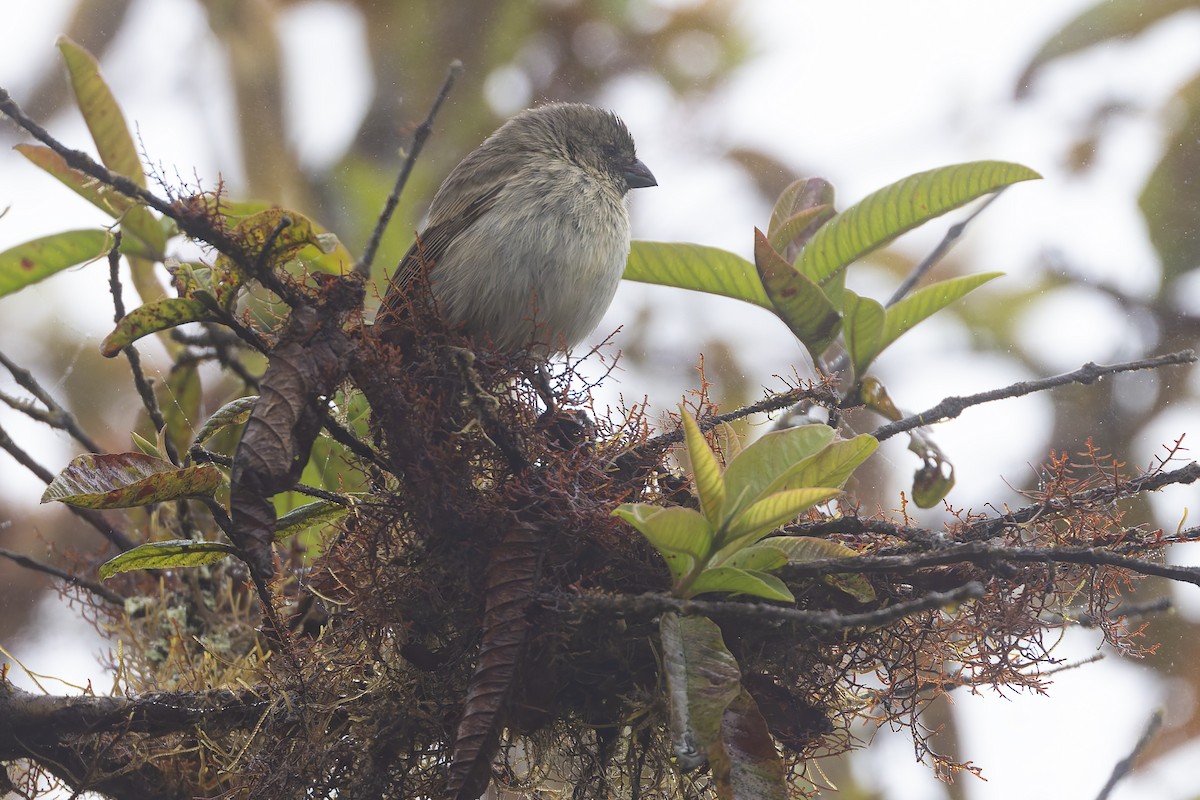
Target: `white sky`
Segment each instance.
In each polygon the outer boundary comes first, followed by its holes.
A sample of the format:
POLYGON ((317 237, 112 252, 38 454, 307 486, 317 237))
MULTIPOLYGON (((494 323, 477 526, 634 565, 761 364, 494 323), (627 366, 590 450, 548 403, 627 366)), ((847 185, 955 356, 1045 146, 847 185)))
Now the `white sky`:
MULTIPOLYGON (((1137 294, 1156 286, 1157 265, 1134 204, 1138 187, 1161 151, 1160 111, 1175 88, 1200 67, 1200 15, 1188 15, 1124 45, 1107 45, 1048 69, 1025 104, 1012 102, 1012 86, 1026 60, 1053 29, 1089 3, 1078 0, 839 0, 743 0, 740 13, 756 54, 720 93, 698 109, 685 110, 649 80, 629 79, 604 99, 626 119, 661 187, 635 194, 635 236, 646 239, 699 241, 749 254, 751 230, 768 212, 750 201, 744 177, 712 156, 727 142, 756 144, 800 168, 817 167, 834 182, 843 205, 915 171, 972 159, 1011 159, 1038 169, 1046 180, 1013 188, 977 221, 960 247, 974 253, 978 270, 1003 270, 1010 284, 1030 280, 1041 253, 1057 250, 1081 270, 1137 294), (1081 178, 1063 169, 1066 151, 1090 108, 1111 97, 1133 101, 1137 109, 1111 123, 1095 169, 1081 178)), ((1156 702, 1185 703, 1128 663, 1110 660, 1062 675, 1048 697, 956 697, 968 757, 984 768, 987 782, 964 778, 971 799, 1092 797, 1131 745, 1156 702)), ((116 49, 103 69, 152 158, 184 176, 238 178, 236 142, 225 123, 234 112, 217 76, 223 68, 201 15, 190 0, 141 0, 125 37, 150 44, 116 49)), ((296 74, 292 114, 305 121, 297 145, 307 164, 327 163, 353 131, 368 99, 355 17, 334 3, 313 3, 287 13, 288 68, 296 74)), ((1020 482, 1045 455, 1036 449, 1049 425, 1050 396, 977 408, 938 428, 935 438, 957 464, 960 489, 949 499, 966 507, 1011 496, 1004 481, 1020 482)), ((632 309, 651 301, 658 313, 655 330, 674 345, 722 332, 745 344, 753 379, 765 383, 801 360, 791 336, 763 313, 739 304, 626 285, 599 330, 609 332, 632 318, 632 309)), ((982 356, 970 350, 963 330, 934 320, 883 356, 877 368, 897 402, 915 411, 951 394, 966 394, 1031 376, 1002 354, 982 356)), ((37 344, 20 336, 50 315, 81 337, 79 358, 91 358, 110 321, 103 269, 92 267, 0 301, 0 346, 27 363, 36 362, 37 344), (88 299, 62 310, 65 294, 88 299)), ((1042 374, 1124 358, 1129 329, 1089 293, 1049 296, 1022 321, 1031 344, 1041 343, 1042 374), (1089 328, 1061 324, 1086 303, 1107 321, 1089 328)), ((99 224, 101 216, 15 155, 0 152, 0 249, 57 230, 99 224)), ((35 66, 53 61, 65 0, 18 3, 0 3, 6 46, 0 49, 0 83, 20 101, 35 66)), ((898 800, 939 797, 926 768, 909 768, 913 750, 900 738, 881 734, 862 777, 898 800)), ((1183 755, 1121 785, 1115 798, 1193 798, 1200 790, 1183 755)), ((1200 409, 1194 404, 1165 416, 1143 434, 1143 461, 1180 433, 1200 437, 1200 409)), ((688 370, 664 368, 661 380, 623 377, 623 388, 668 407, 694 378, 688 370)), ((0 489, 9 497, 39 495, 42 487, 0 454, 0 489)), ((1195 488, 1155 497, 1165 525, 1185 506, 1200 507, 1195 488)), ((75 116, 45 121, 63 141, 83 147, 87 136, 75 116)), ((1087 657, 1097 646, 1093 635, 1072 631, 1062 646, 1071 659, 1087 657)), ((910 236, 913 253, 933 245, 953 217, 910 236)), ((30 643, 31 668, 52 673, 60 656, 30 643)), ((907 475, 915 466, 899 441, 884 452, 907 475)), ((35 432, 7 413, 0 420, 19 439, 35 432)), ((72 454, 61 442, 58 467, 72 454)))

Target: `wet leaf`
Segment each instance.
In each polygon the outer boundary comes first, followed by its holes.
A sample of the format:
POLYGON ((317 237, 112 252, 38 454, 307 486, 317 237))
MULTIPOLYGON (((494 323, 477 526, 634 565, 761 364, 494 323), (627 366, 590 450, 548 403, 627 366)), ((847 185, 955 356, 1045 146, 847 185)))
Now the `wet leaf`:
POLYGON ((235 549, 228 543, 198 541, 185 539, 147 543, 127 551, 102 564, 99 568, 99 576, 104 580, 119 573, 143 569, 161 569, 195 567, 215 563, 235 554, 235 549))
POLYGON ((198 301, 184 298, 166 298, 139 307, 130 312, 118 322, 116 328, 102 341, 100 353, 106 357, 113 357, 119 354, 123 349, 144 336, 191 322, 213 320, 212 314, 204 304, 198 301))
POLYGON ((677 765, 684 773, 705 764, 710 747, 719 741, 721 722, 725 710, 741 690, 739 665, 724 644, 719 627, 706 617, 665 613, 660 620, 660 634, 669 705, 671 739, 677 765))
POLYGON ((43 237, 21 244, 0 253, 0 297, 14 293, 27 286, 68 268, 103 257, 112 247, 112 238, 110 234, 102 230, 72 230, 43 237))
POLYGON ((47 487, 41 499, 42 503, 56 501, 78 507, 97 509, 136 507, 178 498, 211 496, 221 484, 222 474, 214 465, 203 465, 180 468, 168 461, 138 453, 129 452, 116 454, 84 454, 76 457, 47 487))
POLYGON ((243 424, 249 417, 258 396, 251 395, 228 402, 209 417, 195 436, 192 445, 200 445, 225 428, 243 424))

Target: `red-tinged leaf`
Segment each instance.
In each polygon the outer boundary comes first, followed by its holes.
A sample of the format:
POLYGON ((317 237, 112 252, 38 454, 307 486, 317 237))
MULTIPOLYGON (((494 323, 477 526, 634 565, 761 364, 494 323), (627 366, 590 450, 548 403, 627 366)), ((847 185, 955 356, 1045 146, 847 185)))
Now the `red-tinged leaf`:
POLYGON ((78 507, 97 509, 137 507, 179 498, 212 496, 223 480, 221 472, 211 464, 180 468, 167 461, 138 453, 129 452, 116 454, 84 454, 76 457, 47 487, 41 499, 42 503, 56 501, 78 507))
POLYGON ((677 766, 685 773, 704 764, 710 749, 719 739, 722 718, 727 707, 741 691, 739 665, 725 645, 719 627, 704 616, 683 616, 670 612, 663 615, 660 621, 663 667, 665 673, 669 705, 670 733, 677 766))
POLYGON ((822 290, 811 280, 797 271, 772 247, 763 233, 755 229, 755 262, 759 277, 777 315, 814 357, 819 356, 838 334, 840 317, 836 309, 822 290))
POLYGON ((209 320, 213 318, 211 313, 201 301, 184 298, 166 298, 161 300, 138 307, 121 319, 114 330, 105 338, 101 345, 101 354, 107 357, 113 357, 119 354, 123 349, 144 336, 191 322, 209 320))
POLYGON ((235 554, 234 548, 228 543, 181 539, 167 541, 147 543, 120 554, 99 567, 99 575, 103 580, 119 573, 142 569, 161 569, 195 567, 215 563, 235 554))
MULTIPOLYGON (((787 221, 799 214, 824 206, 832 208, 835 198, 834 187, 824 178, 803 178, 795 181, 787 187, 781 193, 773 208, 772 214, 768 227, 768 237, 775 245, 777 235, 782 229, 787 221)), ((781 251, 790 242, 784 242, 776 248, 781 251)))
POLYGON ((60 36, 57 45, 67 66, 72 88, 85 121, 95 143, 102 162, 111 170, 131 179, 140 186, 145 186, 145 176, 136 147, 118 103, 100 73, 98 63, 93 56, 66 36, 60 36))
POLYGON ((786 258, 786 253, 790 250, 798 251, 816 232, 820 227, 834 217, 836 213, 832 205, 824 205, 801 210, 781 222, 776 230, 768 233, 768 241, 774 249, 786 258))
POLYGON ((788 800, 789 795, 784 764, 776 748, 765 720, 752 696, 743 688, 726 709, 722 718, 719 744, 709 753, 717 796, 721 800, 788 800))
POLYGON ((112 237, 104 230, 73 230, 47 236, 21 244, 0 253, 0 297, 10 294, 68 268, 103 257, 111 249, 112 237))

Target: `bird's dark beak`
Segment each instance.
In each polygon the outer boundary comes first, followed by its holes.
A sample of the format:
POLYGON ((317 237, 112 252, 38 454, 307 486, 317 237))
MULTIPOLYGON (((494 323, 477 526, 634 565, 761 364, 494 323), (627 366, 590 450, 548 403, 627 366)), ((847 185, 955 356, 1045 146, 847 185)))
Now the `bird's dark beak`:
POLYGON ((622 175, 630 189, 637 188, 644 188, 658 185, 654 176, 646 165, 639 160, 635 160, 633 163, 622 170, 622 175))

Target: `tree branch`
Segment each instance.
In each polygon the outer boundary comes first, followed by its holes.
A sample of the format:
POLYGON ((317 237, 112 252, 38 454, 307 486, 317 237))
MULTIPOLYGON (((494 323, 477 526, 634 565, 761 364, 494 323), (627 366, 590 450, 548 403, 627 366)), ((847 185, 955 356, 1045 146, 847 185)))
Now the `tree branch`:
POLYGON ((1165 366, 1195 363, 1197 359, 1193 350, 1184 350, 1177 352, 1155 357, 1112 365, 1099 365, 1089 362, 1077 370, 1038 380, 1018 382, 1006 387, 963 397, 955 396, 946 398, 931 408, 919 413, 879 427, 871 434, 877 439, 882 441, 894 435, 937 422, 955 418, 970 407, 993 401, 1018 397, 1072 383, 1089 384, 1105 376, 1123 372, 1157 368, 1165 366))
POLYGON ((714 618, 736 618, 826 630, 844 630, 853 628, 882 626, 912 615, 983 596, 983 586, 977 582, 971 582, 947 592, 933 592, 913 600, 896 603, 888 607, 865 613, 845 614, 829 610, 823 611, 795 609, 758 602, 687 600, 656 593, 626 596, 587 592, 571 596, 556 594, 542 595, 543 602, 550 607, 564 603, 570 607, 589 612, 612 612, 650 616, 669 611, 685 614, 700 614, 714 618))
POLYGON ((433 121, 452 88, 456 80, 463 73, 463 64, 456 58, 450 65, 445 79, 425 119, 415 130, 411 147, 398 175, 393 189, 387 199, 361 257, 353 270, 365 278, 369 276, 371 267, 383 234, 391 219, 414 166, 416 160, 432 130, 433 121))

